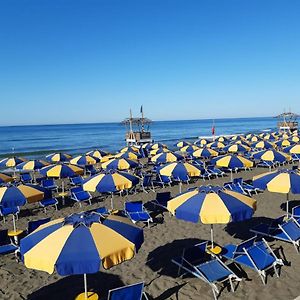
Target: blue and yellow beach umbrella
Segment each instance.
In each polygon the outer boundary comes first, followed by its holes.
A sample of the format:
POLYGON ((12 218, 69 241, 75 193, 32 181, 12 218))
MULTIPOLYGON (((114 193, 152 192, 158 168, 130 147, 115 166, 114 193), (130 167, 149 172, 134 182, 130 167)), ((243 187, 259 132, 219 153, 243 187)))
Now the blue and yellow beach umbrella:
POLYGON ((186 146, 191 145, 191 143, 186 141, 181 141, 177 142, 174 146, 176 146, 178 148, 182 148, 186 146))
POLYGON ((91 156, 92 155, 80 155, 70 160, 70 162, 71 164, 76 165, 85 166, 90 165, 94 165, 100 162, 100 158, 91 156))
POLYGON ((300 137, 297 135, 290 137, 288 140, 292 142, 297 143, 300 141, 300 137))
POLYGON ((86 154, 100 159, 109 154, 108 152, 98 149, 97 149, 90 151, 86 153, 86 154))
POLYGON ((246 135, 246 140, 250 141, 252 143, 260 141, 261 139, 258 135, 254 134, 253 134, 249 133, 251 134, 246 135))
POLYGON ((240 141, 245 141, 246 140, 244 136, 240 135, 235 135, 231 137, 230 140, 235 142, 240 141))
POLYGON ((207 148, 218 149, 222 149, 226 147, 225 143, 220 142, 216 141, 214 142, 212 142, 206 145, 207 148))
POLYGON ((164 176, 172 177, 179 180, 186 180, 186 176, 192 177, 196 177, 201 175, 201 171, 199 168, 192 164, 185 162, 173 162, 175 163, 170 163, 162 167, 157 170, 158 173, 164 176))
POLYGON ((194 144, 198 146, 202 147, 208 144, 210 142, 206 139, 202 138, 202 139, 197 140, 194 144))
POLYGON ((0 184, 3 184, 11 182, 15 179, 14 178, 4 173, 0 173, 0 184))
POLYGON ((226 146, 223 150, 230 153, 243 153, 249 151, 251 148, 249 146, 242 144, 237 143, 230 145, 226 146))
POLYGON ((5 158, 0 161, 0 166, 2 167, 6 167, 11 168, 15 167, 19 164, 27 160, 25 158, 17 157, 8 157, 10 158, 5 158))
POLYGON ((242 156, 233 154, 227 154, 229 155, 225 155, 214 158, 211 161, 211 163, 219 167, 224 167, 230 169, 234 169, 249 168, 253 167, 254 163, 250 160, 242 156))
POLYGON ((275 144, 271 143, 267 141, 263 140, 264 141, 259 141, 252 144, 252 148, 259 149, 271 149, 275 147, 275 144))
POLYGON ((141 150, 137 147, 133 146, 125 146, 127 147, 122 147, 124 148, 120 149, 120 152, 125 152, 130 151, 139 153, 140 151, 141 150))
POLYGON ((133 160, 137 160, 141 158, 142 157, 139 153, 131 151, 127 151, 125 152, 121 152, 114 155, 114 158, 124 158, 133 160))
POLYGON ((192 153, 197 150, 199 149, 199 147, 195 145, 189 145, 182 147, 181 149, 180 147, 180 152, 183 152, 192 153))
POLYGON ((70 160, 72 157, 71 155, 64 153, 53 153, 51 154, 50 154, 46 156, 46 160, 54 163, 62 162, 66 162, 70 160))
POLYGON ((216 140, 217 142, 226 143, 228 142, 228 138, 227 138, 224 136, 220 136, 216 138, 216 140))
POLYGON ((157 143, 152 144, 151 148, 152 150, 162 148, 167 148, 167 145, 166 145, 162 143, 159 142, 157 143))
POLYGON ((170 152, 170 150, 166 148, 156 148, 158 149, 154 149, 150 151, 150 155, 152 156, 156 155, 160 153, 165 153, 170 152))
POLYGON ((183 193, 168 201, 167 205, 167 209, 178 219, 195 223, 211 224, 211 239, 213 244, 213 224, 226 224, 230 222, 240 222, 251 218, 256 208, 256 201, 248 196, 216 186, 201 186, 199 188, 189 191, 183 193))
POLYGON ((283 149, 283 152, 293 154, 300 154, 300 144, 296 144, 291 146, 290 146, 283 149))
POLYGON ((171 152, 168 152, 164 153, 160 153, 152 157, 151 156, 151 161, 157 164, 172 162, 174 162, 179 161, 184 159, 185 158, 181 155, 176 153, 171 152))
POLYGON ((137 162, 126 158, 116 158, 103 163, 102 163, 101 167, 105 170, 127 170, 129 169, 138 167, 139 165, 137 162))
POLYGON ((197 158, 206 158, 215 157, 219 155, 220 154, 216 151, 212 149, 208 148, 201 148, 199 149, 195 151, 194 151, 192 155, 197 158))
POLYGON ((48 165, 49 165, 49 163, 45 161, 41 160, 29 160, 31 161, 26 161, 21 163, 16 166, 16 169, 21 170, 26 170, 31 171, 38 170, 48 165))
POLYGON ((43 168, 39 171, 42 175, 49 177, 56 178, 65 178, 74 176, 78 175, 82 175, 84 172, 84 170, 80 167, 76 165, 68 164, 56 164, 58 165, 53 165, 47 166, 43 168))
POLYGON ((79 274, 84 275, 85 289, 85 296, 87 300, 93 294, 87 292, 87 281, 86 274, 99 272, 101 268, 108 269, 133 258, 140 248, 144 241, 143 230, 139 228, 126 218, 118 216, 110 216, 102 220, 98 214, 83 212, 77 214, 73 214, 65 218, 54 220, 40 226, 33 232, 21 240, 20 245, 20 253, 25 266, 28 268, 43 271, 51 274, 55 271, 62 276, 79 274))
POLYGON ((273 149, 268 149, 270 150, 264 150, 254 153, 253 153, 252 157, 259 160, 271 162, 275 163, 275 162, 279 163, 283 163, 292 159, 291 156, 279 151, 277 151, 273 149))
POLYGON ((277 141, 274 143, 277 147, 282 148, 288 147, 296 143, 294 142, 293 142, 289 139, 283 139, 278 141, 277 141))
POLYGON ((269 141, 275 141, 279 138, 278 137, 275 133, 263 133, 259 135, 262 139, 269 141))

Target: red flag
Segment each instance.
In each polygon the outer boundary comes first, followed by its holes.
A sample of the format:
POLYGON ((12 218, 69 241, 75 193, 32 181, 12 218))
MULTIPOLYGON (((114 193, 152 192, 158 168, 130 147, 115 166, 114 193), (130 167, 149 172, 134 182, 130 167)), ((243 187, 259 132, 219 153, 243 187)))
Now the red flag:
POLYGON ((215 126, 213 124, 212 129, 212 135, 215 135, 215 126))

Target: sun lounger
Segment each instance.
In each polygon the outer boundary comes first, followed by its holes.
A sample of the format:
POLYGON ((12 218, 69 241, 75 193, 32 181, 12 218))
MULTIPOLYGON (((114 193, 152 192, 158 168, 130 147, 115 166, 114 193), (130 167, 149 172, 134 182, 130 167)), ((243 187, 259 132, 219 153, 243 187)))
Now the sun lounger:
POLYGON ((154 186, 152 180, 152 175, 150 174, 144 174, 142 177, 141 186, 144 192, 148 193, 148 189, 149 190, 154 192, 155 191, 154 186))
POLYGON ((178 274, 179 276, 182 270, 202 280, 206 283, 210 285, 215 299, 219 296, 220 291, 217 286, 217 284, 230 284, 231 290, 234 292, 233 280, 234 281, 240 282, 242 280, 228 268, 218 257, 214 257, 210 255, 206 252, 207 242, 202 243, 198 244, 184 250, 181 257, 175 258, 171 261, 178 266, 178 274))
POLYGON ((22 183, 32 183, 33 180, 30 173, 21 173, 20 175, 20 179, 22 183))
POLYGON ((148 300, 148 298, 145 292, 143 291, 144 287, 144 283, 142 282, 140 283, 125 286, 110 290, 108 296, 108 300, 141 300, 143 299, 148 300))
POLYGON ((83 180, 82 176, 74 176, 76 177, 71 177, 70 179, 70 183, 73 187, 74 186, 82 185, 83 181, 83 180))
POLYGON ((109 214, 109 212, 107 208, 103 206, 104 207, 99 207, 88 211, 91 212, 99 214, 102 217, 108 216, 109 214))
POLYGON ((10 253, 15 252, 18 248, 10 239, 8 236, 8 230, 1 230, 0 233, 0 255, 4 255, 10 253))
POLYGON ((277 277, 279 277, 279 274, 277 268, 283 265, 282 260, 276 257, 276 256, 266 241, 263 238, 261 241, 255 242, 256 236, 250 239, 243 242, 238 245, 229 244, 224 246, 222 250, 222 256, 227 259, 235 263, 249 268, 257 272, 262 280, 263 284, 267 284, 266 283, 267 270, 273 269, 277 277))
POLYGON ((154 222, 153 221, 151 217, 144 207, 142 201, 135 201, 131 202, 125 202, 125 213, 133 223, 142 222, 147 223, 148 227, 150 226, 150 222, 154 222))
POLYGON ((216 168, 216 167, 212 165, 208 165, 207 167, 207 171, 213 175, 217 177, 219 176, 223 177, 225 173, 226 172, 224 172, 218 168, 216 168))
POLYGON ((20 211, 20 208, 18 206, 14 207, 6 207, 8 208, 1 206, 0 207, 0 216, 4 217, 3 218, 4 223, 6 220, 6 216, 13 215, 18 219, 18 215, 20 211))
POLYGON ((154 207, 158 209, 162 212, 168 211, 167 208, 167 203, 171 198, 171 192, 161 192, 156 194, 156 199, 155 199, 149 202, 154 205, 154 207))
POLYGON ((79 203, 80 208, 83 205, 80 203, 87 201, 91 206, 91 200, 92 198, 90 193, 86 191, 83 190, 82 186, 78 186, 70 189, 71 195, 71 199, 79 203))
POLYGON ((39 219, 40 220, 29 221, 27 227, 27 234, 29 234, 33 232, 35 230, 40 226, 44 224, 49 222, 51 220, 50 216, 49 218, 39 219))
POLYGON ((56 191, 58 191, 58 187, 55 182, 53 178, 49 178, 51 179, 45 179, 41 181, 41 183, 42 187, 43 187, 50 190, 58 192, 56 191))
POLYGON ((153 180, 153 184, 154 186, 156 185, 160 186, 164 188, 166 184, 167 185, 171 186, 172 181, 170 177, 158 174, 157 175, 155 180, 153 180))
POLYGON ((234 178, 233 180, 233 184, 240 185, 244 191, 248 193, 250 196, 253 193, 257 194, 257 193, 259 189, 256 188, 248 182, 244 181, 242 177, 238 178, 234 178))
POLYGON ((57 209, 58 200, 55 198, 50 197, 52 198, 47 198, 40 201, 39 203, 42 208, 43 208, 45 213, 46 213, 47 206, 48 207, 54 206, 56 211, 57 209))

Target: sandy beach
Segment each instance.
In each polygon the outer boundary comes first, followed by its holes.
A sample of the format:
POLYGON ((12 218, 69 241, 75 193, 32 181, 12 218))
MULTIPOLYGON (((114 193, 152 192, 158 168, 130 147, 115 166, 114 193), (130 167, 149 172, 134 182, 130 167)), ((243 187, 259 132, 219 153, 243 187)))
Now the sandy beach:
MULTIPOLYGON (((171 259, 181 253, 184 247, 192 245, 200 241, 210 239, 210 225, 197 224, 181 221, 171 216, 167 212, 162 215, 153 213, 154 221, 150 228, 144 227, 145 241, 140 250, 133 259, 106 271, 104 270, 96 274, 88 275, 88 288, 98 293, 101 299, 106 299, 109 289, 142 281, 145 281, 145 290, 150 299, 213 299, 210 287, 199 279, 186 276, 182 278, 177 276, 177 268, 171 263, 171 259)), ((0 263, 0 299, 59 299, 70 300, 83 291, 83 280, 82 276, 61 277, 55 273, 51 275, 44 272, 27 269, 21 262, 17 262, 12 254, 1 256, 0 263)), ((270 244, 275 251, 286 263, 281 270, 280 278, 268 276, 265 287, 256 273, 244 268, 246 274, 237 274, 243 276, 243 280, 239 285, 235 293, 229 292, 226 288, 222 292, 219 299, 293 299, 300 295, 300 276, 299 272, 300 264, 299 256, 291 244, 270 240, 270 244)), ((229 224, 228 226, 215 225, 215 240, 218 244, 235 243, 250 237, 249 229, 260 222, 269 220, 284 214, 283 204, 286 198, 284 194, 264 192, 254 196, 257 201, 257 210, 253 218, 246 222, 229 224)), ((28 221, 50 216, 54 219, 71 214, 105 205, 110 208, 110 197, 102 200, 95 198, 92 206, 84 204, 82 208, 75 204, 67 201, 68 205, 56 211, 49 209, 47 215, 36 205, 28 205, 23 207, 17 224, 19 229, 26 229, 28 221)), ((115 208, 122 209, 126 200, 142 200, 151 211, 147 202, 155 198, 156 194, 152 192, 146 193, 141 192, 127 197, 114 197, 115 208)), ((231 179, 227 177, 203 181, 199 179, 187 187, 199 186, 203 184, 211 184, 220 185, 231 179)), ((251 171, 245 171, 235 174, 236 178, 241 176, 245 179, 251 179, 254 175, 262 173, 268 170, 259 168, 251 171)), ((162 189, 158 187, 157 192, 170 191, 174 197, 178 192, 178 185, 162 189)), ((300 204, 300 199, 291 195, 291 206, 300 204)), ((12 228, 11 219, 4 224, 5 228, 12 228)), ((183 190, 187 188, 184 184, 183 190)))

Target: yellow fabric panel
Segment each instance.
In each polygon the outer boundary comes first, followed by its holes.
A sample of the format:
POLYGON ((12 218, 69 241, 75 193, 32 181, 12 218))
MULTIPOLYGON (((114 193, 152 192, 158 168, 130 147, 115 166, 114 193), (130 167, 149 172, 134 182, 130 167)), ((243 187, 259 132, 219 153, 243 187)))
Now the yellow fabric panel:
POLYGON ((3 197, 3 196, 7 189, 7 187, 0 187, 0 202, 1 200, 3 197))
POLYGON ((285 173, 280 173, 279 175, 274 178, 267 184, 267 188, 270 192, 287 193, 289 192, 290 188, 290 180, 289 174, 285 173))
POLYGON ((131 242, 115 231, 101 224, 93 223, 90 228, 91 233, 95 244, 99 254, 102 259, 103 268, 108 269, 124 261, 132 258, 135 254, 135 245, 131 242))
POLYGON ((31 187, 24 185, 19 185, 17 188, 21 191, 26 198, 28 203, 34 203, 39 201, 43 199, 44 198, 44 194, 43 192, 31 187))
POLYGON ((240 193, 228 190, 225 190, 225 193, 234 197, 248 206, 256 210, 257 201, 256 200, 245 195, 241 194, 240 193))
POLYGON ((92 178, 87 182, 83 184, 83 189, 86 191, 94 192, 96 191, 96 187, 105 175, 106 174, 99 174, 92 178))
POLYGON ((227 167, 229 164, 231 158, 230 156, 226 156, 224 157, 223 157, 217 160, 216 165, 220 167, 227 167))
POLYGON ((300 154, 300 145, 296 145, 294 146, 293 146, 290 152, 290 153, 295 154, 300 154))
POLYGON ((244 166, 249 168, 252 167, 253 167, 253 162, 241 156, 238 156, 239 158, 242 162, 244 166))
POLYGON ((186 201, 190 198, 197 194, 198 192, 196 189, 195 191, 191 191, 184 194, 178 196, 167 202, 167 207, 168 211, 170 211, 174 216, 175 214, 175 210, 186 201))
POLYGON ((201 172, 199 169, 192 165, 188 163, 184 163, 185 166, 187 170, 189 176, 192 177, 196 176, 200 176, 201 172))
POLYGON ((54 271, 55 264, 60 254, 62 249, 64 246, 66 241, 70 235, 73 230, 73 225, 65 225, 59 229, 49 235, 44 239, 37 244, 24 255, 24 263, 26 267, 47 272, 51 275, 54 271))
POLYGON ((59 174, 61 170, 61 165, 57 165, 53 167, 47 171, 47 176, 50 177, 59 177, 59 174))
POLYGON ((230 221, 231 217, 229 212, 224 204, 216 193, 208 193, 206 196, 200 212, 200 218, 202 223, 207 224, 213 224, 217 223, 226 224, 230 221))
POLYGON ((117 173, 112 174, 115 185, 118 190, 128 189, 132 187, 132 182, 126 178, 121 175, 117 173))

